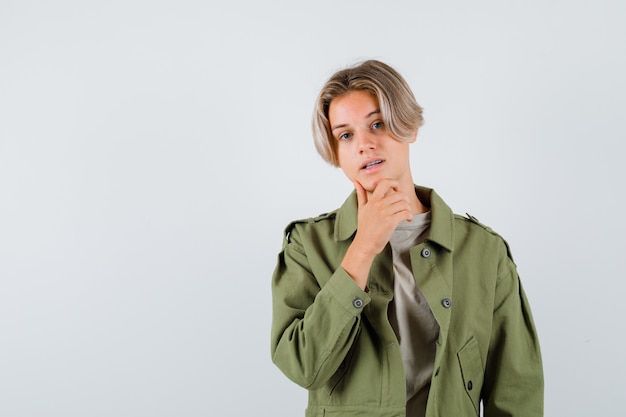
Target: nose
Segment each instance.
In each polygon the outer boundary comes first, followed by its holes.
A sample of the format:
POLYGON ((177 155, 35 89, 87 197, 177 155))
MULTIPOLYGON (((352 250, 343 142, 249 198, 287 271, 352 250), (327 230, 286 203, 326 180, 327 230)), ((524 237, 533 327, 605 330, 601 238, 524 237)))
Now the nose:
POLYGON ((359 153, 364 153, 365 151, 372 150, 376 148, 376 143, 374 135, 368 130, 363 129, 362 131, 358 132, 357 139, 358 149, 359 153))

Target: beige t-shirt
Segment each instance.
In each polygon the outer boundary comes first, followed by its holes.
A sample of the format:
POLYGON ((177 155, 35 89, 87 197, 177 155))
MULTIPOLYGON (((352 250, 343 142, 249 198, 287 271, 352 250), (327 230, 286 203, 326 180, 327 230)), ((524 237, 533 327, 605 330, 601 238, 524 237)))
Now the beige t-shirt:
POLYGON ((430 226, 430 212, 415 215, 412 222, 402 222, 395 230, 390 241, 393 253, 394 275, 394 298, 390 306, 389 319, 398 339, 406 376, 407 408, 407 417, 420 417, 425 415, 426 406, 434 364, 435 350, 435 345, 439 332, 439 327, 425 298, 416 284, 412 270, 409 249, 423 241, 430 226))

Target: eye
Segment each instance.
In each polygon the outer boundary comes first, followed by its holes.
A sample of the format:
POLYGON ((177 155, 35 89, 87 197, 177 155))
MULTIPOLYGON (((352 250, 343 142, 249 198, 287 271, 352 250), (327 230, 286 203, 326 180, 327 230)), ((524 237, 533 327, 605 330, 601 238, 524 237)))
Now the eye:
POLYGON ((337 137, 339 141, 344 141, 349 140, 352 136, 352 134, 348 132, 344 133, 337 137))
POLYGON ((376 130, 380 129, 384 127, 384 123, 381 121, 377 121, 372 124, 372 130, 376 130))

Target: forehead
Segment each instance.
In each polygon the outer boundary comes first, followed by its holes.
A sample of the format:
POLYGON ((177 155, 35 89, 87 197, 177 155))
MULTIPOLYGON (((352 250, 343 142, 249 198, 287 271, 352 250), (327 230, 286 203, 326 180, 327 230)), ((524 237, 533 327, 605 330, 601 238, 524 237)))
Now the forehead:
POLYGON ((328 117, 331 124, 338 123, 347 123, 354 119, 359 119, 366 118, 379 111, 379 104, 377 98, 368 92, 360 90, 356 90, 345 93, 337 97, 330 102, 328 113, 328 117))

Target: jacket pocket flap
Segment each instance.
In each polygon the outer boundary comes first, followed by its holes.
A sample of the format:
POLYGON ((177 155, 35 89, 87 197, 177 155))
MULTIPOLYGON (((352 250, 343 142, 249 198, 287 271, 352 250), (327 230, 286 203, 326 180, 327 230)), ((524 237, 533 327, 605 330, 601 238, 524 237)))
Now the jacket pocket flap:
POLYGON ((467 343, 461 348, 457 354, 466 393, 474 406, 476 412, 478 413, 479 407, 480 397, 484 376, 484 370, 481 359, 478 344, 475 338, 471 337, 467 343))

